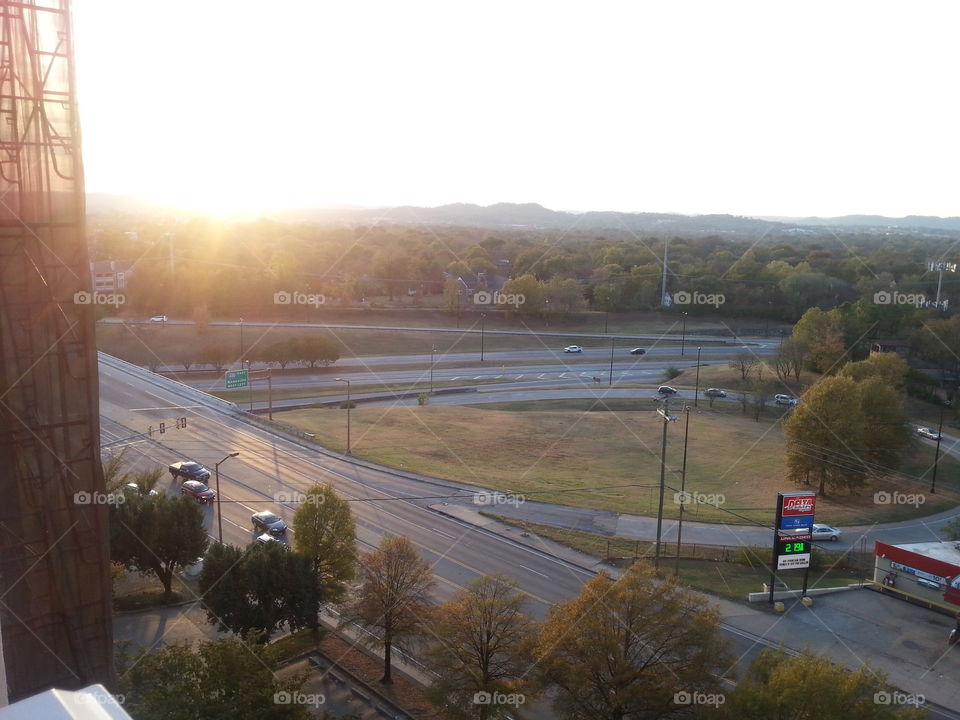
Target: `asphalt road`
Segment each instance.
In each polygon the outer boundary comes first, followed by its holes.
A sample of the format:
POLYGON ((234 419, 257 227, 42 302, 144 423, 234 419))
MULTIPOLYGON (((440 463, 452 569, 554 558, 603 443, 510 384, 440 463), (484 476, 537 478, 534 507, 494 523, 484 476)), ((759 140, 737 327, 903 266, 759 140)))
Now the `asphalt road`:
MULTIPOLYGON (((194 459, 212 468, 230 452, 239 451, 241 456, 222 462, 219 473, 224 541, 244 545, 254 538, 248 519, 255 510, 272 509, 291 522, 296 505, 295 497, 316 482, 330 482, 353 504, 360 547, 373 548, 384 535, 407 535, 431 564, 438 582, 435 598, 442 602, 479 575, 500 572, 512 575, 529 598, 528 612, 542 619, 550 606, 575 595, 594 570, 429 509, 431 505, 463 499, 469 494, 454 484, 417 478, 352 461, 267 430, 231 405, 145 371, 100 355, 102 443, 130 447, 131 458, 142 467, 168 464, 177 459, 194 459), (187 428, 175 428, 177 417, 187 417, 187 428), (150 425, 155 429, 151 437, 142 435, 150 425), (156 431, 162 421, 167 430, 161 435, 156 431)), ((767 614, 717 600, 727 619, 722 627, 740 666, 750 662, 762 648, 785 641, 773 629, 789 627, 789 616, 774 617, 771 628, 757 633, 744 628, 766 622, 767 614), (749 614, 750 622, 740 620, 749 614)), ((204 508, 209 532, 216 537, 215 506, 204 508)), ((168 474, 164 476, 158 489, 169 493, 178 491, 168 474)), ((857 656, 845 653, 840 661, 856 668, 857 656)))

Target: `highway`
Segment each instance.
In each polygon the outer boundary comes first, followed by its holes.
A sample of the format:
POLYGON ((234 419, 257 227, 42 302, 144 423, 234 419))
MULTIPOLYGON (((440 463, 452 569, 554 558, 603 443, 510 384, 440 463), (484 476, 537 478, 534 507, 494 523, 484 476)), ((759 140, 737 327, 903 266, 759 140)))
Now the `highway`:
MULTIPOLYGON (((140 467, 166 465, 177 459, 193 459, 211 468, 231 451, 241 453, 220 465, 220 488, 223 517, 223 540, 243 546, 255 538, 248 519, 254 511, 270 509, 292 522, 295 495, 316 483, 332 483, 340 494, 352 502, 360 549, 373 548, 384 535, 407 535, 432 566, 437 580, 435 599, 441 603, 480 574, 505 573, 515 578, 529 599, 527 611, 541 620, 550 606, 574 596, 595 570, 586 563, 571 562, 431 509, 430 505, 472 498, 472 491, 452 483, 419 479, 339 456, 294 437, 275 433, 234 406, 140 368, 100 354, 101 442, 114 448, 129 447, 130 458, 140 467), (187 428, 176 428, 178 417, 187 417, 187 428), (142 436, 152 426, 152 436, 142 436), (166 432, 157 432, 162 421, 166 432)), ((725 616, 722 628, 736 660, 729 672, 752 661, 761 649, 784 643, 783 630, 802 620, 769 615, 728 601, 714 600, 725 616)), ((850 650, 848 638, 838 638, 829 627, 818 626, 794 635, 796 648, 820 635, 838 661, 856 669, 864 656, 850 650)), ((881 664, 901 687, 911 689, 924 675, 918 663, 905 663, 898 657, 881 657, 881 664), (900 683, 896 672, 904 672, 900 683)), ((204 507, 208 530, 213 538, 218 533, 214 506, 204 507)), ((157 488, 168 493, 178 491, 167 473, 157 488)), ((958 717, 927 705, 939 717, 958 717)), ((937 695, 928 691, 928 701, 937 702, 937 695)))

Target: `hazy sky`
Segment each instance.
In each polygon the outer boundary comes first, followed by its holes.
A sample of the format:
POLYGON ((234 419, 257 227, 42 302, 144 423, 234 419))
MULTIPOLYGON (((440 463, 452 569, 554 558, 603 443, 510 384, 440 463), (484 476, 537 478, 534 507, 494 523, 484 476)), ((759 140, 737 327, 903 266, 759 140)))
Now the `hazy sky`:
POLYGON ((87 190, 137 194, 214 210, 300 204, 435 205, 451 202, 537 202, 555 209, 824 216, 854 213, 960 215, 960 127, 956 44, 960 6, 957 2, 606 2, 385 2, 294 0, 273 3, 211 0, 73 0, 87 190))

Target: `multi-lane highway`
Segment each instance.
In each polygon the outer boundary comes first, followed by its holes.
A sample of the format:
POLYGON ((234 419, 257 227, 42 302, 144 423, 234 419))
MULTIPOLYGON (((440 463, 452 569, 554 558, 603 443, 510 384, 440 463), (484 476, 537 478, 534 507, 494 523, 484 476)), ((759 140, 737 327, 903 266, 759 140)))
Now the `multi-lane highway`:
MULTIPOLYGON (((254 538, 249 519, 254 511, 271 509, 291 522, 296 505, 296 496, 315 483, 332 483, 340 494, 352 502, 358 528, 358 541, 363 549, 374 547, 384 535, 407 535, 433 567, 438 583, 435 599, 443 601, 480 574, 506 573, 514 577, 529 598, 529 612, 541 619, 551 605, 574 596, 595 570, 587 566, 568 561, 436 511, 429 506, 472 496, 472 492, 454 484, 409 476, 336 455, 295 437, 277 433, 232 405, 127 363, 100 355, 102 443, 112 448, 129 447, 130 456, 139 466, 166 465, 177 459, 193 459, 210 467, 233 451, 241 454, 220 465, 219 479, 224 541, 244 546, 254 538), (176 418, 187 417, 187 428, 176 428, 176 418), (166 426, 162 436, 157 431, 161 422, 166 426), (153 435, 142 436, 152 425, 153 435)), ((749 663, 761 648, 778 645, 782 637, 747 628, 759 628, 757 613, 717 601, 727 615, 723 628, 739 666, 749 663)), ((839 644, 833 656, 852 667, 857 667, 862 657, 839 644)), ((204 508, 210 535, 217 537, 216 505, 204 508)), ((158 489, 168 492, 178 491, 169 476, 165 474, 158 489)), ((789 627, 790 617, 775 618, 777 628, 789 627)), ((887 665, 895 669, 903 664, 895 657, 887 665)), ((833 642, 832 632, 823 631, 825 641, 833 642)))

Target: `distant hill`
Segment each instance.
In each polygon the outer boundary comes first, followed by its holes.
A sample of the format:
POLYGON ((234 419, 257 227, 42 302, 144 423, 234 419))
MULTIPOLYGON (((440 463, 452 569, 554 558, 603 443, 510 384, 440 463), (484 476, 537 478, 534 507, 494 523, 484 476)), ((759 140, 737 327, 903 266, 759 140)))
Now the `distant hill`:
MULTIPOLYGON (((808 217, 748 217, 722 214, 704 215, 687 215, 668 213, 597 211, 578 213, 552 210, 535 203, 499 203, 487 206, 464 203, 455 203, 432 208, 409 206, 384 208, 330 207, 289 208, 259 214, 280 220, 356 224, 389 223, 412 225, 439 225, 500 228, 624 230, 650 236, 692 236, 715 235, 734 237, 749 237, 789 235, 821 235, 824 231, 882 233, 897 232, 960 236, 960 217, 909 216, 901 218, 866 215, 852 215, 828 218, 808 217)), ((90 214, 117 212, 126 213, 179 212, 172 208, 131 196, 92 193, 87 196, 87 209, 90 214)), ((195 210, 186 215, 197 215, 195 210)))

